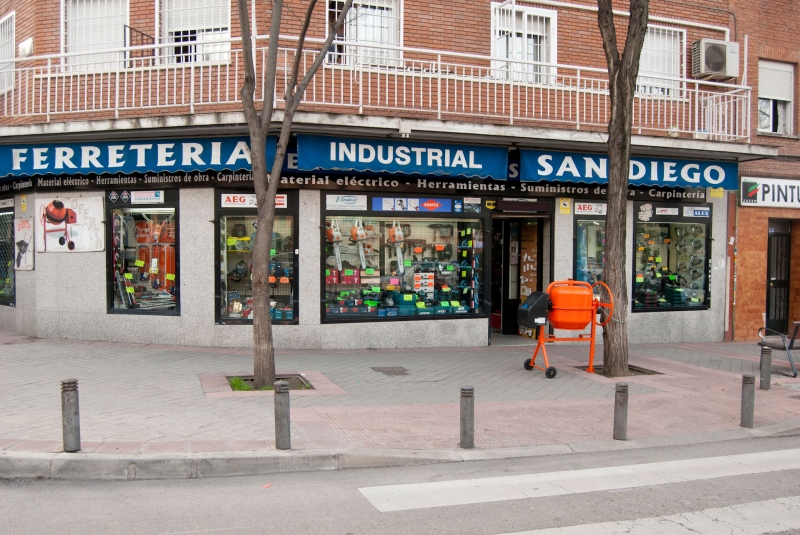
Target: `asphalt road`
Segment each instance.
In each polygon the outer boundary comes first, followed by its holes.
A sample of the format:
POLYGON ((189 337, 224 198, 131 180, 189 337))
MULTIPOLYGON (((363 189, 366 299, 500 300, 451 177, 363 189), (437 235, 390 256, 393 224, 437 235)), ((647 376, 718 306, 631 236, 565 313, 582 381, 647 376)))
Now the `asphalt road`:
POLYGON ((800 533, 800 437, 794 436, 675 447, 386 469, 357 470, 194 480, 112 482, 0 480, 0 534, 140 534, 248 533, 351 534, 460 534, 493 535, 583 525, 583 529, 551 530, 541 533, 800 533), (683 473, 679 482, 659 483, 659 477, 675 477, 683 473), (458 505, 440 505, 451 500, 458 505), (561 481, 556 487, 548 481, 561 481))

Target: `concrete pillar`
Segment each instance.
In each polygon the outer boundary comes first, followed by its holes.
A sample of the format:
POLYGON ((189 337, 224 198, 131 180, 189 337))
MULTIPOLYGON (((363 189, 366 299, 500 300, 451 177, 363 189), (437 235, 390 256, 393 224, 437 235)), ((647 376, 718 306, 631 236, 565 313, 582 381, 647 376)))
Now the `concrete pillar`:
POLYGON ((61 381, 62 426, 63 440, 63 448, 64 452, 76 452, 81 450, 79 406, 78 387, 78 383, 77 379, 69 379, 61 381))
POLYGON ((750 374, 746 374, 742 376, 741 414, 740 423, 740 427, 750 428, 754 428, 754 415, 755 381, 754 375, 750 374))
POLYGON ((290 408, 290 402, 289 385, 287 381, 275 381, 274 386, 275 437, 276 449, 281 450, 286 450, 291 449, 290 408))
POLYGON ((461 388, 460 405, 460 447, 466 449, 470 449, 474 448, 474 386, 465 386, 461 388))
POLYGON ((616 383, 614 415, 613 440, 626 440, 627 432, 628 393, 628 383, 616 383))

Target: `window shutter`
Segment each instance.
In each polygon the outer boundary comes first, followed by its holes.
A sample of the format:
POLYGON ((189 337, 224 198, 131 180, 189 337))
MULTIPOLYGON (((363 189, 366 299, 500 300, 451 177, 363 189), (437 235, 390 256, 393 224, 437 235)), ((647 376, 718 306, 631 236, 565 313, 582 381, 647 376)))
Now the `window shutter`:
POLYGON ((681 31, 662 27, 649 27, 646 35, 641 55, 639 77, 656 76, 681 77, 680 67, 681 63, 681 31))
POLYGON ((113 67, 112 63, 116 62, 122 55, 115 53, 102 53, 103 50, 122 48, 125 44, 125 26, 128 22, 128 0, 67 0, 66 5, 65 29, 66 35, 66 53, 84 52, 91 53, 83 56, 72 57, 67 60, 69 64, 86 64, 86 68, 93 70, 113 67))
POLYGON ((4 63, 15 58, 15 14, 13 13, 0 22, 0 93, 3 93, 12 88, 14 84, 14 74, 15 64, 12 62, 4 63))
POLYGON ((163 0, 162 15, 162 26, 166 38, 170 32, 200 30, 223 29, 229 29, 229 0, 163 0))
POLYGON ((793 98, 794 72, 794 66, 789 64, 760 60, 759 65, 758 97, 791 102, 793 98))

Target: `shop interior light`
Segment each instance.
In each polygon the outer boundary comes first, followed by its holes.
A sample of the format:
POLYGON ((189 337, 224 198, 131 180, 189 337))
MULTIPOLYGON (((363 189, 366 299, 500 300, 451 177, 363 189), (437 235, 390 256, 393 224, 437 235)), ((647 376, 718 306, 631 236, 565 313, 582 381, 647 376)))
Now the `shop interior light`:
POLYGON ((139 213, 150 214, 173 214, 176 210, 173 208, 124 208, 120 210, 133 214, 139 213))

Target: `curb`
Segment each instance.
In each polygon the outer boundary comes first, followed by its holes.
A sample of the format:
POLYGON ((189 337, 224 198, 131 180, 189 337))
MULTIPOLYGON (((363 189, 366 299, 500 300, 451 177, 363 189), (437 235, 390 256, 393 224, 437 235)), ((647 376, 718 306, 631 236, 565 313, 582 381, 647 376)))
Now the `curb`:
POLYGON ((188 479, 366 468, 380 468, 412 466, 442 463, 527 458, 580 453, 590 453, 709 443, 752 438, 762 438, 800 434, 800 420, 793 420, 753 429, 738 428, 733 430, 620 441, 589 442, 566 445, 545 445, 525 447, 464 450, 411 450, 333 449, 214 453, 142 454, 50 453, 0 451, 0 479, 119 480, 188 479))

